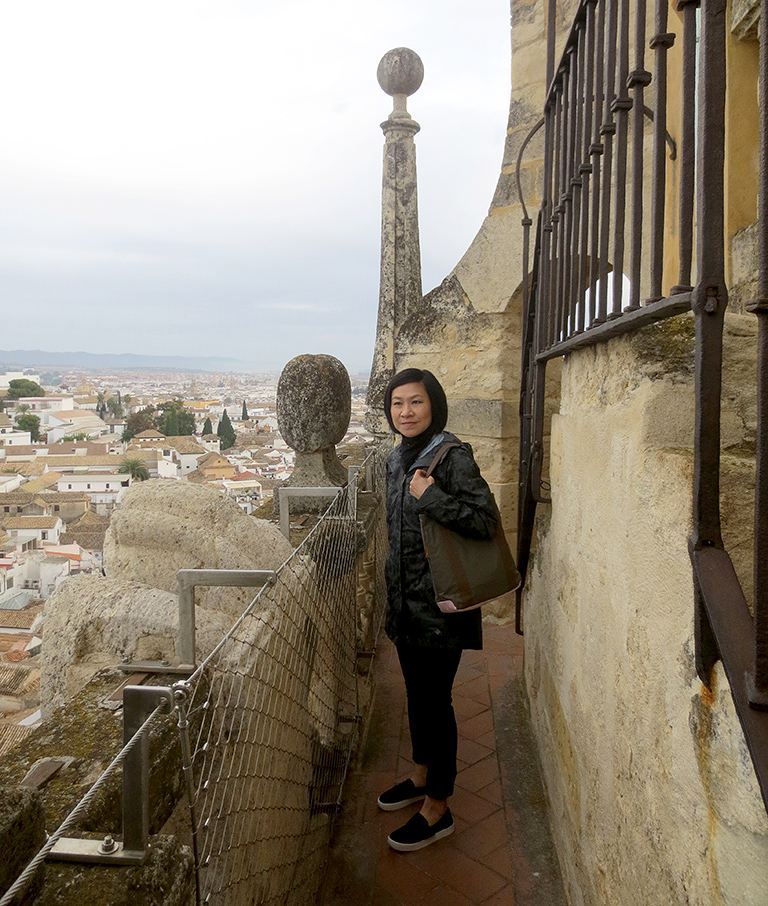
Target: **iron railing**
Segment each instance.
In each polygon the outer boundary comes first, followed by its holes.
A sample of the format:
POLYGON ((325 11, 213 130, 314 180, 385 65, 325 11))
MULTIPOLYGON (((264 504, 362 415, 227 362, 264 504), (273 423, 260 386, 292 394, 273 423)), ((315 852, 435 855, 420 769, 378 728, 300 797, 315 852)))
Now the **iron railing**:
MULTIPOLYGON (((20 903, 46 858, 119 865, 140 863, 147 855, 149 824, 148 736, 160 720, 176 724, 189 816, 195 875, 195 899, 198 904, 313 903, 322 879, 334 817, 341 804, 343 787, 362 717, 358 694, 358 676, 369 666, 384 615, 386 597, 384 569, 388 543, 384 502, 386 445, 375 446, 360 468, 349 471, 352 484, 337 494, 310 532, 281 567, 267 576, 255 571, 181 571, 179 671, 189 676, 167 687, 128 686, 124 698, 124 747, 0 899, 1 906, 20 903), (196 667, 189 639, 194 637, 194 585, 217 584, 260 585, 258 593, 210 653, 196 667), (101 841, 68 836, 119 767, 123 768, 123 836, 107 833, 101 841)), ((172 664, 130 664, 137 671, 174 672, 172 664)))
MULTIPOLYGON (((720 413, 723 327, 728 297, 724 273, 724 163, 726 67, 726 0, 677 0, 682 35, 681 78, 670 80, 667 54, 679 36, 669 30, 669 0, 635 0, 632 10, 628 0, 581 0, 558 65, 554 67, 555 1, 549 0, 547 88, 543 119, 530 133, 544 129, 543 191, 532 268, 529 263, 531 219, 524 208, 524 293, 518 529, 518 564, 524 577, 529 563, 537 502, 541 502, 546 368, 548 360, 691 310, 695 319, 695 406, 693 528, 689 544, 694 573, 696 664, 700 679, 708 685, 715 661, 723 662, 763 796, 768 809, 768 713, 768 622, 768 328, 765 317, 768 312, 768 114, 761 104, 760 274, 759 297, 751 307, 759 321, 756 525, 754 554, 756 601, 753 618, 722 540, 720 521, 720 413), (679 187, 675 212, 667 210, 666 157, 678 152, 679 187), (667 132, 668 91, 679 91, 679 150, 667 132), (677 219, 677 248, 665 248, 673 218, 677 219), (671 286, 664 285, 665 267, 678 259, 671 286), (653 17, 652 35, 646 34, 649 14, 653 17)), ((760 97, 768 97, 768 41, 760 41, 760 97)), ((522 592, 518 592, 517 623, 522 632, 522 592)), ((768 0, 761 0, 763 22, 768 22, 768 0)))

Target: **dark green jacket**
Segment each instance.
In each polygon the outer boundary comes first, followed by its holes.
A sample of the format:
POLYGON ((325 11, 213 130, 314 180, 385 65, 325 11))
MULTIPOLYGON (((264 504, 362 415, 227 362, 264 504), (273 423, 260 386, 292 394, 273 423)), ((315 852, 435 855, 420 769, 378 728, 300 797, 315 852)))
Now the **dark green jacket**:
POLYGON ((442 614, 437 605, 421 534, 419 517, 422 513, 465 536, 481 539, 493 538, 497 526, 497 512, 491 493, 476 464, 469 444, 451 449, 432 475, 435 481, 417 501, 409 492, 410 479, 418 468, 427 468, 440 444, 458 439, 447 431, 434 437, 406 473, 403 468, 399 447, 392 452, 387 463, 387 512, 389 536, 389 555, 387 565, 388 606, 386 633, 396 643, 434 648, 482 648, 482 626, 480 610, 459 614, 442 614))

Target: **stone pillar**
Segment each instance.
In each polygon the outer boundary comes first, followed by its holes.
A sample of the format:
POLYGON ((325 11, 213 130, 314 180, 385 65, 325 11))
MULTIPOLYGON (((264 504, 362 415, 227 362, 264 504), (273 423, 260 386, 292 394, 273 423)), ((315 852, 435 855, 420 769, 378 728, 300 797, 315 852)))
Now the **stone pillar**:
MULTIPOLYGON (((335 447, 343 438, 348 428, 351 415, 351 385, 347 370, 337 358, 326 355, 300 355, 289 361, 280 375, 277 390, 277 414, 279 430, 286 442, 296 453, 294 470, 284 487, 340 487, 347 482, 347 472, 338 459, 335 447)), ((330 501, 326 498, 303 497, 293 501, 295 508, 305 512, 323 511, 330 501)))
POLYGON ((417 54, 408 48, 396 48, 386 53, 378 65, 377 76, 381 88, 394 99, 393 109, 387 120, 380 124, 385 136, 383 167, 380 288, 376 339, 368 393, 368 428, 378 434, 387 434, 388 426, 382 411, 384 390, 395 368, 395 350, 398 330, 408 313, 421 303, 422 295, 415 146, 413 138, 420 128, 407 111, 406 101, 420 86, 423 79, 423 64, 417 54))

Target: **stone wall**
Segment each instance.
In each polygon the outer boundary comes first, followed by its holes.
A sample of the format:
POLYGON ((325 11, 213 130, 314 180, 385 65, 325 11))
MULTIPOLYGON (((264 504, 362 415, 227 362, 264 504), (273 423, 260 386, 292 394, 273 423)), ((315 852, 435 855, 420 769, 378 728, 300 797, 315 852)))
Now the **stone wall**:
MULTIPOLYGON (((488 213, 470 247, 441 285, 432 290, 398 327, 395 361, 396 369, 413 366, 431 369, 443 383, 450 401, 448 428, 473 445, 479 464, 496 497, 510 542, 515 543, 519 430, 518 425, 521 344, 523 211, 515 180, 517 154, 528 133, 542 115, 545 73, 546 4, 532 0, 511 0, 511 98, 500 177, 488 213)), ((531 142, 522 161, 521 182, 525 201, 534 220, 541 201, 543 152, 541 133, 531 142)), ((558 35, 562 45, 576 5, 576 0, 558 3, 558 35)), ((559 368, 550 367, 552 394, 557 395, 559 368)))
MULTIPOLYGON (((764 903, 768 880, 768 821, 721 664, 716 667, 711 690, 700 682, 694 668, 693 593, 687 538, 690 530, 693 431, 692 318, 681 317, 570 355, 563 367, 561 409, 553 419, 551 438, 552 505, 538 511, 538 546, 525 593, 526 681, 551 809, 552 827, 571 904, 667 906, 672 903, 754 905, 764 903)), ((724 390, 722 498, 725 540, 749 597, 751 586, 751 510, 754 422, 748 388, 754 386, 754 318, 734 315, 727 318, 724 390)))

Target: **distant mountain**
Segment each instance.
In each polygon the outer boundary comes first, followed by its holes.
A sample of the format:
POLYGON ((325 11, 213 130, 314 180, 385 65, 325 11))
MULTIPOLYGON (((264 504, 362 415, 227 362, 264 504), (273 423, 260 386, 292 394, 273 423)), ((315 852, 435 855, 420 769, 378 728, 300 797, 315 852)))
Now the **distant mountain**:
POLYGON ((51 352, 40 350, 0 350, 0 369, 12 370, 21 368, 66 367, 94 370, 126 370, 149 369, 181 371, 244 372, 267 371, 270 369, 256 368, 234 358, 175 356, 156 356, 150 355, 76 352, 51 352))

